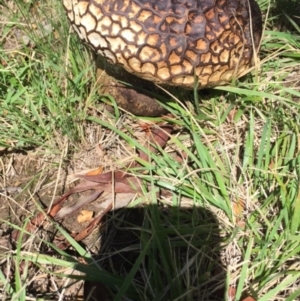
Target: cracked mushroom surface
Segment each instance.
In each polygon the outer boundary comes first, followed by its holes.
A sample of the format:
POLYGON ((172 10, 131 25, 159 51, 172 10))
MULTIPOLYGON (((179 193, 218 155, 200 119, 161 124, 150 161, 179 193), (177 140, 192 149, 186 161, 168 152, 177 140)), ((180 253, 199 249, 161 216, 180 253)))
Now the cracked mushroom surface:
POLYGON ((63 3, 70 21, 80 38, 111 63, 121 66, 128 72, 146 80, 156 83, 187 88, 193 88, 196 76, 200 88, 225 84, 243 75, 252 64, 253 57, 258 49, 262 32, 262 22, 260 9, 254 0, 96 0, 64 0, 63 3))

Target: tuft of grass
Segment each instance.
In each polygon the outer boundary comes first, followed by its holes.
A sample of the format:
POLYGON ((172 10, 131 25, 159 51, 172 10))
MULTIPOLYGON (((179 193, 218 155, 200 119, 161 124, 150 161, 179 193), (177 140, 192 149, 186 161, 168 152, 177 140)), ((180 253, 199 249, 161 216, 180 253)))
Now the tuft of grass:
POLYGON ((14 13, 10 14, 10 18, 18 21, 4 20, 2 30, 5 34, 3 41, 4 50, 0 52, 2 62, 0 91, 1 107, 1 147, 23 148, 51 143, 57 135, 67 136, 71 141, 78 141, 82 134, 80 126, 85 120, 88 114, 87 106, 92 105, 97 98, 89 95, 89 90, 93 76, 92 66, 89 54, 74 36, 68 36, 68 25, 62 9, 62 4, 56 1, 30 3, 26 4, 22 1, 17 1, 12 4, 14 13), (21 44, 24 39, 29 40, 29 45, 21 44), (20 31, 19 40, 13 36, 20 31))

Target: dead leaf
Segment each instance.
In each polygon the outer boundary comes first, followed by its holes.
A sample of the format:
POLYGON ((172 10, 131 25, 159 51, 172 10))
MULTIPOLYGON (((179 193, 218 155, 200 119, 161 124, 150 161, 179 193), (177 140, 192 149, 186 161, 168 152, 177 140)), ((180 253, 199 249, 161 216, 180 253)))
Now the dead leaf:
POLYGON ((236 223, 239 227, 244 228, 245 226, 245 221, 243 217, 243 212, 245 208, 245 205, 243 201, 239 199, 240 200, 234 201, 232 207, 233 205, 233 212, 236 219, 236 223))
POLYGON ((93 211, 86 210, 82 210, 77 217, 77 220, 79 224, 81 224, 88 221, 91 221, 92 218, 94 213, 93 211))
POLYGON ((227 118, 227 120, 230 122, 234 122, 234 120, 238 111, 234 108, 228 113, 227 118))
POLYGON ((98 198, 102 192, 103 191, 96 191, 87 196, 83 196, 79 198, 79 199, 74 205, 70 206, 66 206, 60 209, 57 213, 53 218, 56 220, 59 220, 67 217, 72 215, 82 208, 84 206, 92 202, 98 198))
MULTIPOLYGON (((82 240, 92 233, 93 230, 99 225, 103 218, 112 208, 113 204, 111 202, 103 212, 102 212, 97 216, 89 223, 87 227, 78 233, 72 234, 72 236, 76 241, 80 241, 82 240)), ((70 243, 63 237, 57 239, 58 242, 57 242, 56 246, 61 249, 64 250, 70 246, 70 243)))
POLYGON ((234 300, 236 295, 236 290, 233 286, 229 286, 228 291, 228 300, 234 300))
POLYGON ((103 166, 100 166, 99 168, 92 170, 86 173, 86 175, 97 175, 102 174, 103 170, 103 166))
MULTIPOLYGON (((228 291, 228 300, 235 300, 236 294, 236 288, 232 287, 234 286, 229 286, 228 291)), ((245 298, 240 300, 241 301, 256 301, 253 297, 249 296, 245 298)))
POLYGON ((253 297, 249 296, 250 297, 245 297, 247 298, 240 300, 243 301, 256 301, 253 297))
MULTIPOLYGON (((149 134, 150 138, 147 147, 149 149, 148 153, 155 152, 156 148, 152 145, 156 145, 155 144, 160 147, 164 147, 169 139, 171 133, 173 129, 173 127, 169 126, 162 126, 151 130, 149 134)), ((142 151, 139 152, 139 156, 142 160, 146 161, 149 161, 149 155, 145 153, 142 151)))
MULTIPOLYGON (((52 206, 43 212, 38 213, 27 225, 26 230, 31 233, 39 228, 48 218, 61 219, 73 214, 77 211, 84 205, 96 199, 103 192, 115 194, 124 193, 131 194, 135 194, 142 191, 141 187, 143 184, 141 180, 122 171, 109 172, 102 174, 102 167, 99 168, 90 172, 85 175, 78 175, 78 177, 85 180, 56 200, 52 206), (83 198, 73 206, 61 208, 71 194, 82 192, 88 190, 93 190, 95 191, 88 196, 83 198)), ((103 212, 91 221, 87 227, 79 233, 72 235, 76 241, 80 241, 89 235, 100 223, 105 214, 111 210, 115 206, 125 206, 130 200, 131 195, 127 197, 121 196, 119 198, 115 197, 116 203, 112 202, 106 206, 103 212)), ((170 134, 172 130, 172 126, 163 126, 150 131, 149 134, 150 138, 147 146, 150 151, 146 153, 155 152, 156 148, 155 146, 163 147, 167 142, 170 134)), ((58 239, 59 243, 57 245, 59 248, 64 249, 71 245, 64 238, 58 239)), ((149 156, 145 153, 140 152, 139 157, 145 161, 149 161, 149 156)), ((15 230, 11 237, 17 241, 20 232, 15 230)), ((92 217, 84 217, 84 221, 89 221, 92 217)), ((82 215, 86 216, 87 214, 82 215)))
POLYGON ((137 194, 135 193, 119 193, 115 194, 109 193, 105 193, 103 196, 104 201, 99 204, 95 204, 95 207, 101 210, 104 210, 112 201, 113 199, 113 207, 112 209, 114 210, 126 207, 134 198, 137 194))
POLYGON ((240 200, 236 200, 238 201, 233 202, 233 212, 236 217, 239 218, 242 216, 242 213, 244 209, 244 202, 240 200))

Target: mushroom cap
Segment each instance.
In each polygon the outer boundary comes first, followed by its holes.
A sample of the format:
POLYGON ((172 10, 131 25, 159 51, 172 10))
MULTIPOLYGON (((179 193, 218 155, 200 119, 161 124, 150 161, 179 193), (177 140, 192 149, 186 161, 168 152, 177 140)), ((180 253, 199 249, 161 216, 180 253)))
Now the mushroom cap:
POLYGON ((120 65, 127 71, 139 77, 156 83, 193 88, 196 79, 200 88, 211 87, 228 83, 233 79, 245 74, 252 64, 254 56, 259 47, 262 33, 262 23, 261 12, 255 0, 63 0, 64 6, 71 23, 82 40, 92 47, 97 53, 103 56, 112 63, 120 65))

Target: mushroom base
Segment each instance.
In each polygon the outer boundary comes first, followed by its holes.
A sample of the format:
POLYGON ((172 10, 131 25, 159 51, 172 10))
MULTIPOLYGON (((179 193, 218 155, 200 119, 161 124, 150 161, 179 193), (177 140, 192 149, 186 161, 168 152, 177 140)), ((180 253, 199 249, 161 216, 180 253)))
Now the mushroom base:
POLYGON ((100 57, 96 60, 97 72, 97 76, 100 86, 98 91, 102 94, 110 94, 121 108, 135 115, 154 117, 163 115, 168 113, 167 109, 160 105, 156 99, 156 95, 160 99, 164 98, 163 91, 152 83, 134 76, 123 69, 114 65, 109 64, 104 58, 100 57))

